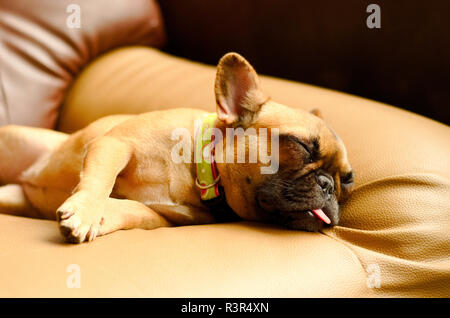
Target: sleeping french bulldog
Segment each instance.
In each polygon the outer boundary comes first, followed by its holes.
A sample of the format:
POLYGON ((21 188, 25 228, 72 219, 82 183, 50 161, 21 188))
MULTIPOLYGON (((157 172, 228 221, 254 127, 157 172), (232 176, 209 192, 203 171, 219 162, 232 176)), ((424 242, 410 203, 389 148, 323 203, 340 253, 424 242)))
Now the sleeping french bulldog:
MULTIPOLYGON (((292 229, 317 231, 324 227, 338 224, 340 212, 338 203, 348 197, 353 184, 353 174, 343 142, 325 123, 317 111, 311 113, 281 105, 269 99, 261 90, 258 77, 251 65, 240 54, 228 53, 219 61, 215 83, 216 113, 211 114, 195 109, 176 109, 150 112, 138 115, 113 115, 98 120, 72 135, 44 129, 15 126, 0 127, 0 205, 0 213, 52 219, 56 219, 61 233, 68 242, 79 243, 122 229, 140 228, 145 229, 182 225, 211 223, 237 219, 277 223, 292 229), (213 118, 209 127, 223 132, 223 140, 211 137, 210 152, 213 156, 218 149, 225 151, 231 137, 226 134, 227 129, 255 128, 256 138, 261 139, 259 128, 276 129, 278 146, 276 159, 278 169, 273 173, 261 173, 262 162, 195 161, 173 162, 173 149, 177 142, 171 133, 181 126, 193 135, 188 157, 193 156, 198 146, 201 154, 205 144, 194 139, 204 135, 202 130, 195 132, 194 121, 206 116, 213 118)), ((237 149, 245 139, 232 144, 237 149)))

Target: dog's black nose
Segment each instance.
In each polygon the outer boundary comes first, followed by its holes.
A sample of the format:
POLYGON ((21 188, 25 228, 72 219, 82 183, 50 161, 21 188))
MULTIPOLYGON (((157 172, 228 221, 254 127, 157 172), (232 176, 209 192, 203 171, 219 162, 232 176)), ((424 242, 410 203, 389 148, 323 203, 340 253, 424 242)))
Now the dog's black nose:
POLYGON ((334 182, 332 178, 329 177, 322 174, 320 174, 316 176, 317 182, 318 184, 322 189, 327 198, 332 194, 334 186, 334 182))

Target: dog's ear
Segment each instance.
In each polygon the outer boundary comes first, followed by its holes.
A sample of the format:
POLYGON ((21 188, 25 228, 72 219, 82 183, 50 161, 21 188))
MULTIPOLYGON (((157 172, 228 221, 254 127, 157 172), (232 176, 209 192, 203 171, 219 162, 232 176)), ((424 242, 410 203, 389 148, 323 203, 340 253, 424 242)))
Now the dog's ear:
POLYGON ((322 119, 324 119, 323 115, 321 111, 319 109, 315 108, 316 109, 312 109, 311 112, 314 115, 322 119))
POLYGON ((237 126, 245 126, 251 124, 254 115, 258 112, 260 108, 268 99, 266 95, 261 90, 258 76, 252 66, 240 55, 236 53, 228 53, 221 58, 218 64, 215 85, 215 93, 218 119, 228 125, 237 126))

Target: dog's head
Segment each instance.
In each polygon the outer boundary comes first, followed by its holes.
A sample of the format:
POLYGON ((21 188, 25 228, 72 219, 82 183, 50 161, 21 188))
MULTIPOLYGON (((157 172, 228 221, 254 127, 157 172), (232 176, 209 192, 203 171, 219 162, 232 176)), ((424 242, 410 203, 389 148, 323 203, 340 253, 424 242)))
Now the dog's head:
MULTIPOLYGON (((259 144, 264 141, 268 150, 278 153, 270 153, 272 160, 277 160, 277 169, 273 173, 265 174, 261 173, 261 167, 268 166, 259 160, 255 163, 249 162, 237 163, 238 148, 243 145, 248 159, 250 150, 249 137, 234 141, 235 154, 235 162, 217 163, 228 204, 238 215, 247 220, 263 220, 281 224, 290 228, 317 232, 324 224, 323 220, 330 221, 330 225, 336 225, 340 217, 339 205, 350 193, 353 183, 353 174, 343 142, 323 120, 319 111, 308 112, 288 107, 270 100, 261 90, 258 77, 252 66, 240 54, 230 53, 223 56, 218 65, 215 87, 218 121, 217 127, 225 132, 227 128, 253 128, 259 144), (263 139, 260 128, 266 128, 268 138, 263 139), (276 128, 276 140, 271 138, 276 128), (278 143, 278 147, 271 147, 274 142, 278 143)), ((223 147, 225 154, 228 135, 215 147, 223 147)))

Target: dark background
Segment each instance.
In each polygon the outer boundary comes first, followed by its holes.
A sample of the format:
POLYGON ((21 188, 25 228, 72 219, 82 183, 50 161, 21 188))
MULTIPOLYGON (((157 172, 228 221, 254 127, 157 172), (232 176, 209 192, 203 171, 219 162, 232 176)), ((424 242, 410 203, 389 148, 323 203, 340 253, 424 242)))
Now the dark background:
POLYGON ((169 38, 165 50, 170 53, 210 64, 216 64, 222 55, 229 51, 239 52, 251 62, 259 73, 295 80, 350 93, 394 105, 450 124, 450 0, 425 1, 401 0, 366 1, 356 0, 339 1, 335 0, 300 1, 288 0, 161 0, 160 4, 169 38), (366 25, 367 14, 366 9, 371 2, 381 6, 381 29, 369 29, 366 25))

